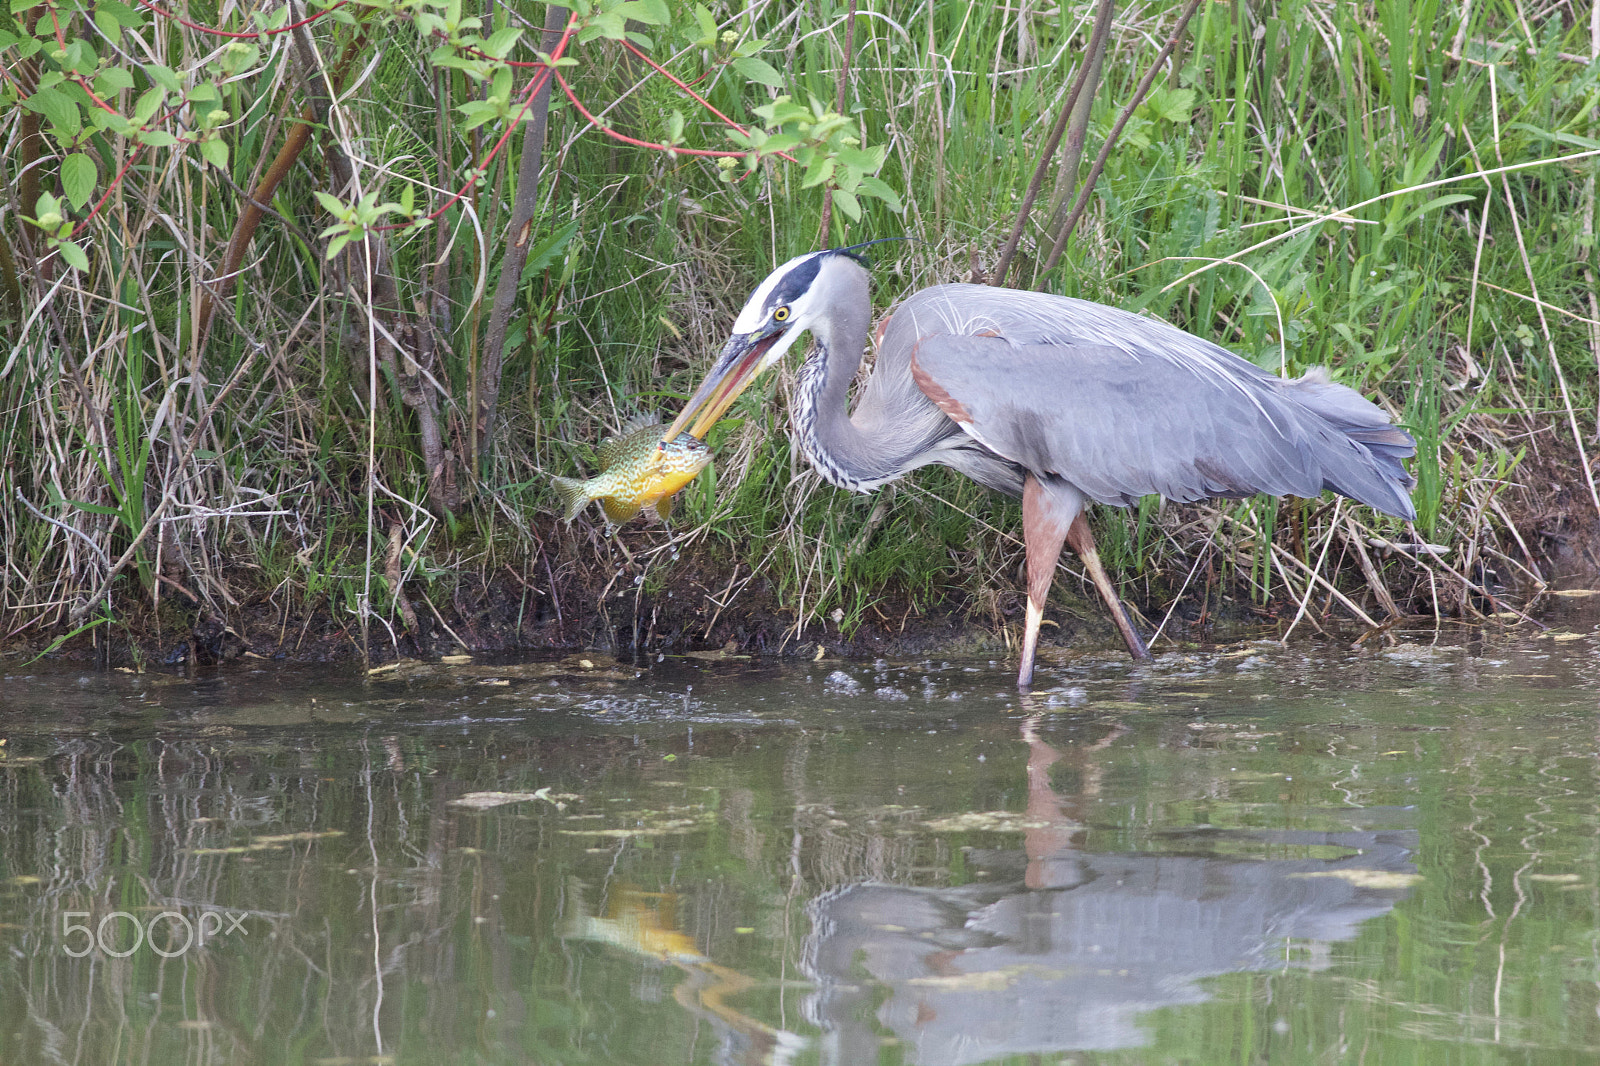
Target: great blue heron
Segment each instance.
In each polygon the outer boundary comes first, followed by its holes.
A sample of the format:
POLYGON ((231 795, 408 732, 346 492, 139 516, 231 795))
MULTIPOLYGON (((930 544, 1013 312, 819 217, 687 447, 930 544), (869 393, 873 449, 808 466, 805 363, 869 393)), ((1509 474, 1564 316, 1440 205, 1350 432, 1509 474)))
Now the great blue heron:
POLYGON ((1107 578, 1083 513, 1087 500, 1127 507, 1152 492, 1177 501, 1270 494, 1315 497, 1328 488, 1395 517, 1414 519, 1410 478, 1400 461, 1415 454, 1414 440, 1379 408, 1317 368, 1295 380, 1273 376, 1231 352, 1161 321, 1090 301, 965 283, 932 286, 907 297, 879 329, 875 367, 850 410, 848 389, 862 359, 871 320, 868 274, 851 248, 811 252, 786 262, 756 287, 733 324, 732 335, 700 386, 663 439, 671 440, 685 428, 701 439, 755 377, 775 364, 808 328, 815 342, 790 399, 791 415, 804 453, 826 480, 842 488, 866 492, 927 464, 944 464, 1021 501, 1029 587, 1018 685, 1029 687, 1042 614, 1063 541, 1078 553, 1135 659, 1150 655, 1107 578))

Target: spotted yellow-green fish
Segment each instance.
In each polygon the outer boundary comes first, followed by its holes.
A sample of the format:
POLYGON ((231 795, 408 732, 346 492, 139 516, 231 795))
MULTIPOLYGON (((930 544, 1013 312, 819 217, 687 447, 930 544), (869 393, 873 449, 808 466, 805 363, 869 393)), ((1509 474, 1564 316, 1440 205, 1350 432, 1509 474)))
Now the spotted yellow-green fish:
POLYGON ((565 504, 565 517, 570 523, 590 501, 598 499, 610 524, 618 526, 651 505, 663 520, 670 517, 673 496, 711 462, 711 453, 705 442, 685 432, 663 445, 661 439, 666 427, 658 423, 636 427, 601 443, 597 450, 602 472, 588 480, 554 477, 554 486, 565 504))

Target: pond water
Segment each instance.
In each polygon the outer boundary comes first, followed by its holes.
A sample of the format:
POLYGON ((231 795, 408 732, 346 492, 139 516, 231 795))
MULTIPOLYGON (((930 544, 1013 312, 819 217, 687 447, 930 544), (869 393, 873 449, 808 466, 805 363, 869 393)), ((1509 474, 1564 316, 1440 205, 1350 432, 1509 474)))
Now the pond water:
POLYGON ((1019 697, 1008 662, 664 661, 639 669, 603 660, 407 665, 373 675, 262 663, 193 678, 0 664, 0 1063, 974 1064, 979 1063, 1592 1063, 1600 1059, 1600 675, 1594 619, 1569 618, 1537 637, 1421 634, 1388 648, 1253 643, 1132 663, 1109 655, 1041 666, 1039 690, 1019 697))

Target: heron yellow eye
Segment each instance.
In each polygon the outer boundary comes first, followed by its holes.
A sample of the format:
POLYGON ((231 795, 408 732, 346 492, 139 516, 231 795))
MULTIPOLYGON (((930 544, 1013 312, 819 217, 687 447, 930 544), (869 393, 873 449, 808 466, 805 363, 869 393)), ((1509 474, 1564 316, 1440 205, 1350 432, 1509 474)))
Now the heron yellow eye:
POLYGON ((790 308, 787 306, 781 306, 774 311, 773 316, 774 320, 780 322, 787 321, 790 316, 790 308))

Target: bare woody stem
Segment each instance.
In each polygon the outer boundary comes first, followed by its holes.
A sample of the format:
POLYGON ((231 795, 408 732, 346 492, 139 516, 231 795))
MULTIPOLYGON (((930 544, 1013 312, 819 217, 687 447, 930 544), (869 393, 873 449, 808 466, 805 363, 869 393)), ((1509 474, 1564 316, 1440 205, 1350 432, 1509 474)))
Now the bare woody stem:
POLYGON ((1050 234, 1058 232, 1070 206, 1070 194, 1074 193, 1080 172, 1089 127, 1092 117, 1094 99, 1100 85, 1110 36, 1109 31, 1099 40, 1098 47, 1091 48, 1086 60, 1089 66, 1087 87, 1073 106, 1049 203, 1048 220, 1043 227, 1043 232, 1050 234))
MULTIPOLYGON (((837 86, 835 112, 842 115, 846 104, 853 48, 853 34, 857 11, 857 0, 849 0, 847 14, 842 61, 837 86)), ((828 247, 832 243, 829 237, 833 204, 833 191, 831 187, 825 189, 820 221, 818 247, 828 247)))
MULTIPOLYGON (((1101 0, 1084 58, 1049 136, 1040 151, 1038 162, 990 283, 995 286, 1003 286, 1022 234, 1065 131, 1070 117, 1092 73, 1097 75, 1098 65, 1093 59, 1103 51, 1114 14, 1114 0, 1101 0)), ((1094 90, 1090 87, 1091 98, 1094 90)))
MULTIPOLYGON (((438 391, 433 372, 437 343, 426 322, 406 313, 402 307, 387 245, 380 232, 369 231, 361 241, 351 241, 345 260, 349 273, 358 278, 363 308, 371 317, 377 357, 400 384, 402 402, 416 411, 430 504, 440 514, 452 513, 458 504, 448 452, 443 448, 438 412, 438 391)), ((327 132, 324 149, 335 192, 351 192, 356 186, 353 166, 329 124, 331 93, 328 78, 306 26, 300 25, 293 31, 297 66, 315 123, 327 132)))
MULTIPOLYGON (((307 105, 290 128, 282 146, 242 208, 224 256, 224 260, 213 284, 202 290, 196 314, 196 334, 202 347, 205 343, 216 301, 227 299, 235 286, 238 272, 257 229, 279 187, 291 171, 311 137, 313 116, 311 108, 307 105)), ((334 86, 341 85, 351 65, 367 43, 367 34, 364 27, 347 44, 331 76, 334 86)))
MULTIPOLYGON (((526 124, 506 248, 492 304, 473 401, 473 469, 480 472, 488 452, 497 409, 503 366, 505 340, 533 233, 533 224, 538 207, 543 151, 548 123, 551 77, 546 77, 535 93, 526 124)), ((571 17, 567 8, 551 4, 547 7, 540 48, 546 55, 554 52, 571 17)))
POLYGON ((1098 178, 1103 171, 1111 151, 1133 113, 1146 96, 1157 74, 1176 48, 1190 20, 1202 0, 1190 0, 1181 15, 1176 26, 1160 52, 1150 65, 1131 98, 1120 113, 1080 190, 1070 213, 1057 234, 1049 255, 1039 272, 1041 277, 1053 269, 1059 260, 1066 243, 1084 212, 1098 178))

